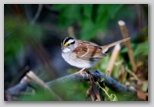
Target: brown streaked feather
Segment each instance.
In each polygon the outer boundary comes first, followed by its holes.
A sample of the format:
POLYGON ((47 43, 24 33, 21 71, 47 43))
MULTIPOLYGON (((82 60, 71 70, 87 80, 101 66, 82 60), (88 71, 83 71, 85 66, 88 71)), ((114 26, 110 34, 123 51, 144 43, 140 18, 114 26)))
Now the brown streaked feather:
POLYGON ((102 48, 98 46, 96 46, 88 45, 87 48, 89 49, 88 53, 87 53, 82 57, 87 57, 93 59, 99 59, 103 57, 104 56, 106 55, 102 54, 102 48))
POLYGON ((77 57, 85 60, 94 60, 99 59, 103 56, 104 56, 102 53, 102 48, 100 47, 96 44, 91 42, 83 41, 77 41, 79 42, 77 47, 76 48, 73 52, 77 53, 77 57))

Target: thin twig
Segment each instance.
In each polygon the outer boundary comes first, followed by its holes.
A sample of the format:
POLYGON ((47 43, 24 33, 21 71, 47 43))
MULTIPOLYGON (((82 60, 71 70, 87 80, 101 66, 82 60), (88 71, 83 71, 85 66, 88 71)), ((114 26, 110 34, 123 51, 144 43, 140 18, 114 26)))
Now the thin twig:
MULTIPOLYGON (((125 44, 128 50, 128 53, 132 67, 134 72, 136 72, 137 68, 136 64, 135 63, 133 52, 132 50, 130 41, 126 41, 125 44)), ((120 28, 123 38, 128 38, 129 36, 128 32, 127 31, 127 27, 126 29, 125 22, 121 20, 118 22, 118 23, 120 27, 120 28)))
POLYGON ((32 25, 35 23, 39 16, 42 10, 43 6, 43 4, 39 4, 38 7, 38 9, 32 21, 31 22, 32 25))

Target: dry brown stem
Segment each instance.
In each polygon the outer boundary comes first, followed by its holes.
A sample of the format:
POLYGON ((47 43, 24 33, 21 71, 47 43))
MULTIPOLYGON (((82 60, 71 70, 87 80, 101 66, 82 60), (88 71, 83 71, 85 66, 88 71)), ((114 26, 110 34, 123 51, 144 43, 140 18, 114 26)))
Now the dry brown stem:
POLYGON ((106 71, 109 76, 112 74, 112 70, 114 66, 114 64, 119 53, 121 46, 120 48, 120 44, 117 44, 114 48, 114 49, 111 56, 108 66, 106 71))
MULTIPOLYGON (((132 50, 130 41, 126 41, 125 44, 128 50, 128 53, 129 57, 132 67, 133 71, 136 72, 137 68, 137 67, 135 63, 133 52, 132 50)), ((121 20, 118 22, 123 38, 128 38, 129 36, 128 32, 127 31, 127 27, 126 29, 125 22, 121 20)))

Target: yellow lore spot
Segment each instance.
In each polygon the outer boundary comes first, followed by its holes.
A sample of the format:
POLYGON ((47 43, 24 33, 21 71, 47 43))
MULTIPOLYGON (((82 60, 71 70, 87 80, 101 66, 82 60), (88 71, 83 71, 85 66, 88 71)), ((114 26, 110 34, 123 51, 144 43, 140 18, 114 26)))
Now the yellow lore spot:
POLYGON ((64 46, 68 46, 69 43, 67 41, 64 45, 64 46))

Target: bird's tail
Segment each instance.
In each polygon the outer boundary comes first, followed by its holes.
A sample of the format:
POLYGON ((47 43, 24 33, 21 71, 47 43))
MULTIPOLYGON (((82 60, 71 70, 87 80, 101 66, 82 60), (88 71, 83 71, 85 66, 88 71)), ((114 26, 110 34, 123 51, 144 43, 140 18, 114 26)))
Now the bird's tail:
POLYGON ((103 54, 106 53, 109 48, 115 46, 116 44, 120 44, 121 43, 129 40, 131 38, 126 38, 121 40, 120 40, 107 45, 101 47, 103 51, 102 52, 103 54))

